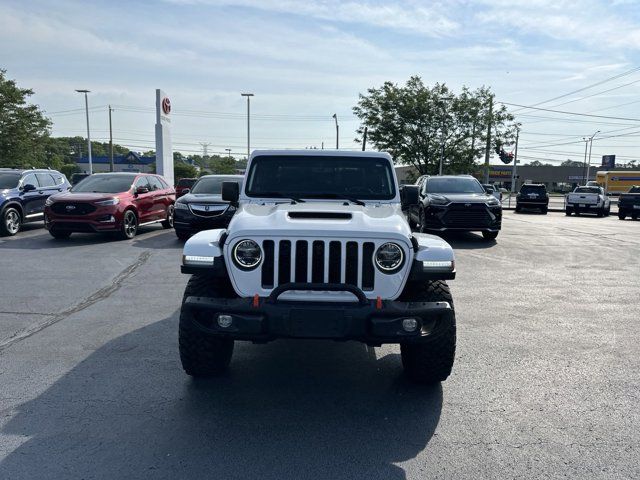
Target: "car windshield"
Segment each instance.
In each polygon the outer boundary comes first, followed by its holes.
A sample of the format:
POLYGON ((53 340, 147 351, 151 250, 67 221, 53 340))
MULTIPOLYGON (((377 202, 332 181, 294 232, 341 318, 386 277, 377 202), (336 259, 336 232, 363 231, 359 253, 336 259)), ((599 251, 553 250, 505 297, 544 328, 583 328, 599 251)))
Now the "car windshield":
POLYGON ((125 192, 131 189, 135 176, 127 174, 107 174, 105 175, 93 175, 84 179, 71 189, 72 192, 84 193, 88 192, 105 193, 116 193, 125 192))
POLYGON ((628 193, 640 193, 640 186, 634 186, 633 188, 632 186, 628 193))
POLYGON ((196 181, 195 179, 185 178, 179 180, 177 186, 182 187, 191 187, 196 181))
POLYGON ((600 192, 599 188, 597 187, 580 187, 576 188, 574 193, 582 193, 599 194, 600 192))
POLYGON ((246 195, 250 197, 276 198, 337 198, 373 200, 392 200, 396 194, 393 172, 389 161, 385 158, 376 157, 324 156, 291 156, 257 156, 252 160, 247 179, 246 195))
POLYGON ((241 189, 242 185, 242 179, 233 177, 203 177, 198 180, 191 190, 191 193, 198 194, 208 194, 217 195, 221 194, 222 184, 223 182, 232 181, 230 182, 236 181, 239 185, 241 189))
POLYGON ((0 190, 17 188, 20 178, 20 174, 16 173, 0 173, 0 190))
POLYGON ((545 187, 536 185, 537 186, 530 185, 526 185, 521 188, 521 193, 544 193, 545 191, 545 187))
POLYGON ((461 177, 433 177, 428 179, 426 187, 426 191, 429 193, 440 193, 444 194, 449 193, 486 193, 482 185, 475 178, 461 177))

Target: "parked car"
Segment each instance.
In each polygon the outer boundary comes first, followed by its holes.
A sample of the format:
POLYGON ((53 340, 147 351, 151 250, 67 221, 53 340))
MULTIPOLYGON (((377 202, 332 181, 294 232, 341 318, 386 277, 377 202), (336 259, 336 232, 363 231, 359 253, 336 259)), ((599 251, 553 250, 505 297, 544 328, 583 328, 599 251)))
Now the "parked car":
POLYGON ((74 232, 114 232, 124 239, 129 239, 135 236, 139 226, 160 222, 164 228, 172 228, 175 197, 175 190, 159 175, 132 173, 101 173, 95 174, 72 187, 70 191, 52 196, 47 200, 45 210, 45 226, 54 238, 67 238, 74 232))
POLYGON ((38 221, 42 221, 45 207, 45 201, 52 195, 68 190, 71 186, 66 177, 61 173, 55 170, 43 169, 31 169, 27 170, 19 169, 0 169, 0 236, 11 236, 17 234, 23 223, 38 221))
MULTIPOLYGON (((279 338, 353 340, 373 346, 399 344, 404 370, 413 381, 431 383, 445 380, 451 372, 455 354, 455 316, 453 302, 446 280, 455 278, 454 252, 448 243, 436 236, 412 233, 401 211, 400 197, 391 156, 387 153, 314 150, 288 151, 253 151, 248 162, 246 180, 240 190, 237 182, 224 182, 221 198, 239 206, 227 229, 201 231, 186 242, 183 252, 183 273, 192 274, 184 293, 178 330, 180 358, 185 372, 195 378, 217 375, 228 368, 236 341, 268 342, 279 338)), ((404 200, 417 202, 416 188, 404 200)))
POLYGON ((610 199, 605 193, 603 187, 584 186, 580 186, 566 196, 566 203, 565 212, 568 217, 573 213, 579 215, 582 213, 596 213, 598 217, 608 216, 610 213, 610 199))
POLYGON ((179 239, 185 240, 193 234, 203 230, 218 228, 225 228, 236 211, 236 207, 221 199, 222 182, 237 182, 241 189, 243 179, 243 175, 208 175, 199 178, 187 194, 176 200, 174 216, 174 227, 176 235, 179 239))
POLYGON ((177 199, 189 192, 189 191, 198 179, 196 178, 180 178, 175 187, 176 199, 177 199))
POLYGON ((502 191, 493 185, 489 184, 483 184, 483 188, 484 188, 486 192, 492 195, 497 199, 502 202, 502 191))
POLYGON ((451 176, 433 176, 426 179, 419 191, 419 200, 417 204, 407 210, 409 222, 419 226, 420 232, 473 231, 480 231, 485 239, 496 239, 501 228, 502 208, 499 200, 487 192, 479 181, 470 175, 463 175, 451 176))
POLYGON ((624 220, 628 215, 635 221, 640 215, 640 186, 634 186, 626 193, 620 193, 618 201, 618 219, 624 220))
POLYGON ((516 197, 516 204, 515 211, 520 212, 524 209, 535 209, 546 215, 548 211, 549 197, 545 184, 523 184, 520 190, 516 197))
POLYGON ((90 176, 92 174, 86 173, 73 173, 71 176, 71 185, 75 185, 84 179, 90 176))

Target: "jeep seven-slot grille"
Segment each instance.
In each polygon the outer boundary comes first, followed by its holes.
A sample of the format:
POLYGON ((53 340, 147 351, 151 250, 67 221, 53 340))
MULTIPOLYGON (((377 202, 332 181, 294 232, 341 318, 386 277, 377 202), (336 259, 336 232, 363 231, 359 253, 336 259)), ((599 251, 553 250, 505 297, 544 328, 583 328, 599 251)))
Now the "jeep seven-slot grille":
POLYGON ((375 247, 373 242, 307 240, 298 240, 293 242, 289 240, 263 240, 264 261, 261 266, 261 282, 263 288, 273 288, 277 285, 291 282, 310 283, 343 283, 355 285, 366 291, 370 291, 374 289, 375 272, 373 262, 375 247))

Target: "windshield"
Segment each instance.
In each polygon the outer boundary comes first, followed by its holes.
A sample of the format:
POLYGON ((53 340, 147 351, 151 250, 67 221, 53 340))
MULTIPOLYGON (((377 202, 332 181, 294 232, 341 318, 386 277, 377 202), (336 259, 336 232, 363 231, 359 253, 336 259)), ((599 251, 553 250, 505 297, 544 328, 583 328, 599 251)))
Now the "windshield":
POLYGON ((632 186, 628 193, 640 193, 640 186, 634 186, 633 188, 632 186))
POLYGON ((179 180, 177 186, 182 187, 191 187, 196 181, 195 179, 187 178, 183 178, 179 180))
POLYGON ((135 176, 127 174, 126 175, 118 174, 107 174, 105 175, 93 175, 84 179, 71 189, 72 192, 77 192, 116 193, 126 192, 131 189, 135 176))
POLYGON ((524 185, 521 189, 521 193, 545 193, 546 190, 544 186, 543 186, 524 185))
POLYGON ((396 194, 391 165, 387 159, 378 157, 318 156, 292 156, 258 156, 253 159, 247 179, 246 195, 250 197, 317 198, 343 198, 347 197, 368 200, 392 200, 396 194))
POLYGON ((14 173, 0 173, 0 190, 17 188, 20 178, 20 174, 14 173))
POLYGON ((600 192, 599 188, 597 187, 580 187, 576 188, 574 193, 584 193, 599 194, 600 192))
POLYGON ((208 194, 219 195, 221 194, 222 184, 223 182, 234 181, 238 183, 240 188, 242 188, 242 178, 232 177, 201 177, 197 182, 192 188, 191 193, 198 194, 208 194))
POLYGON ((483 187, 476 179, 467 177, 433 177, 428 179, 426 186, 426 193, 439 193, 443 194, 450 193, 486 193, 483 187))

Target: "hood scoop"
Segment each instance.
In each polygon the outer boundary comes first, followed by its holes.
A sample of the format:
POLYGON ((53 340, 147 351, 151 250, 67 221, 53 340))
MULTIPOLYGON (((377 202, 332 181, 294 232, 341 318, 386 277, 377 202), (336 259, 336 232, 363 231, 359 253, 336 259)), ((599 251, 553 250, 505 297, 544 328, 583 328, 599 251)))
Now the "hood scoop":
POLYGON ((326 220, 352 220, 352 213, 334 212, 323 212, 301 211, 288 212, 288 216, 290 219, 311 220, 315 219, 326 220))

